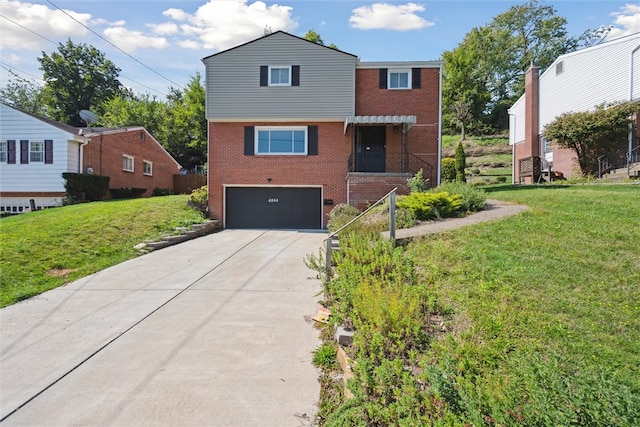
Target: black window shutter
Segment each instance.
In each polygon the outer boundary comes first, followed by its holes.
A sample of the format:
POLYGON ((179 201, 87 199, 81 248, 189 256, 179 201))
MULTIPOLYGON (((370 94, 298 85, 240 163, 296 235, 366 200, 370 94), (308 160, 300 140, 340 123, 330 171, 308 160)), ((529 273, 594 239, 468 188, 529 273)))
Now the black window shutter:
POLYGON ((379 69, 379 88, 382 89, 387 89, 387 79, 388 69, 384 68, 380 68, 382 69, 379 69))
POLYGON ((260 66, 260 86, 268 86, 268 66, 260 66))
POLYGON ((8 140, 7 143, 7 163, 10 164, 15 164, 16 162, 16 141, 14 140, 8 140))
POLYGON ((293 65, 291 68, 292 77, 291 82, 292 86, 300 86, 300 66, 298 65, 293 65))
POLYGON ((244 126, 244 155, 255 155, 255 148, 254 139, 255 141, 254 127, 252 126, 244 126))
POLYGON ((23 164, 28 164, 29 162, 29 141, 27 140, 21 140, 20 143, 20 163, 23 164))
POLYGON ((318 126, 308 126, 308 144, 307 151, 308 155, 318 155, 318 126))
POLYGON ((416 89, 420 89, 421 87, 421 69, 419 68, 413 68, 412 71, 412 88, 416 89))
POLYGON ((45 157, 45 164, 52 164, 53 162, 53 140, 45 140, 44 143, 45 153, 44 159, 45 157))

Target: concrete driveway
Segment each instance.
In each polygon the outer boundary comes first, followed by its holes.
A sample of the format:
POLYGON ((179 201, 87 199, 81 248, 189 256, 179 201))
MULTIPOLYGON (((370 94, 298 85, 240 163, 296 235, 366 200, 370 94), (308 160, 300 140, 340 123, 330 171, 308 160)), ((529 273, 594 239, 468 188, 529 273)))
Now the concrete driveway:
POLYGON ((0 417, 2 425, 60 426, 81 425, 120 426, 310 426, 319 396, 318 372, 311 364, 312 352, 319 344, 317 331, 307 317, 316 313, 321 285, 314 272, 307 269, 303 262, 304 254, 317 254, 326 234, 319 232, 247 230, 225 230, 142 256, 18 304, 0 310, 0 417))

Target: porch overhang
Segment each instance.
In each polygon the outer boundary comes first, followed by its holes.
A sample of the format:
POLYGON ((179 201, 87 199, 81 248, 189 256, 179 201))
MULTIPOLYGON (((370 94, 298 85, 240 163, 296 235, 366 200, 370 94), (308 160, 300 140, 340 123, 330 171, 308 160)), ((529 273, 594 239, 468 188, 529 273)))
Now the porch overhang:
POLYGON ((392 116, 349 116, 345 117, 344 130, 345 135, 349 124, 356 125, 405 125, 407 130, 416 124, 416 116, 412 115, 394 115, 392 116))

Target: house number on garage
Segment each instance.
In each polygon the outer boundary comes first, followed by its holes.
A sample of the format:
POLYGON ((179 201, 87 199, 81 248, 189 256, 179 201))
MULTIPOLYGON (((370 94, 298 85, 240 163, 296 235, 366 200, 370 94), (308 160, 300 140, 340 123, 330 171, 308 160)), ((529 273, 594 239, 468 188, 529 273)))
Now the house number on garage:
POLYGON ((270 203, 278 203, 279 199, 278 201, 278 198, 269 198, 268 201, 270 203))

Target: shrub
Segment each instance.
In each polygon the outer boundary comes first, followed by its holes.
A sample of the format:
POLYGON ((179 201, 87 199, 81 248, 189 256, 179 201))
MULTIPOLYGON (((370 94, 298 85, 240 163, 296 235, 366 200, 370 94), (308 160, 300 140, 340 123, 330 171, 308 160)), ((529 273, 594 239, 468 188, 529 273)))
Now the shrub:
POLYGON ((407 183, 410 189, 410 193, 418 192, 422 192, 426 191, 429 187, 429 179, 425 179, 423 176, 424 173, 422 168, 411 178, 407 179, 407 183))
POLYGON ((192 191, 187 201, 187 205, 202 212, 204 214, 206 214, 208 210, 208 188, 206 185, 193 190, 192 191))
POLYGON ((455 166, 456 176, 455 180, 459 182, 466 182, 465 170, 466 168, 466 156, 463 144, 461 140, 456 148, 455 155, 455 166))
POLYGON ((328 222, 327 227, 330 232, 336 231, 337 230, 359 215, 361 211, 355 207, 348 204, 338 204, 331 210, 328 216, 328 222))
POLYGON ((84 201, 95 201, 104 199, 107 194, 110 177, 106 176, 72 173, 62 173, 62 177, 66 180, 65 185, 66 195, 65 200, 69 203, 84 201))
POLYGON ((441 192, 437 193, 413 193, 407 196, 400 197, 397 203, 398 207, 410 209, 418 220, 431 220, 429 219, 453 216, 462 209, 463 203, 460 195, 452 195, 446 192, 441 192))
POLYGON ((113 199, 123 199, 136 198, 141 196, 148 190, 145 188, 137 188, 123 187, 121 188, 110 188, 109 191, 110 194, 113 199))
POLYGON ((155 187, 152 193, 153 196, 167 196, 172 194, 172 190, 167 188, 163 188, 155 187))
POLYGON ((442 159, 441 164, 441 175, 442 181, 455 181, 456 177, 455 159, 448 157, 442 159))
POLYGON ((456 182, 445 182, 432 191, 437 192, 446 192, 450 194, 460 195, 462 202, 461 210, 465 212, 475 212, 483 209, 486 203, 486 193, 484 190, 476 188, 475 187, 482 184, 468 184, 456 182))

